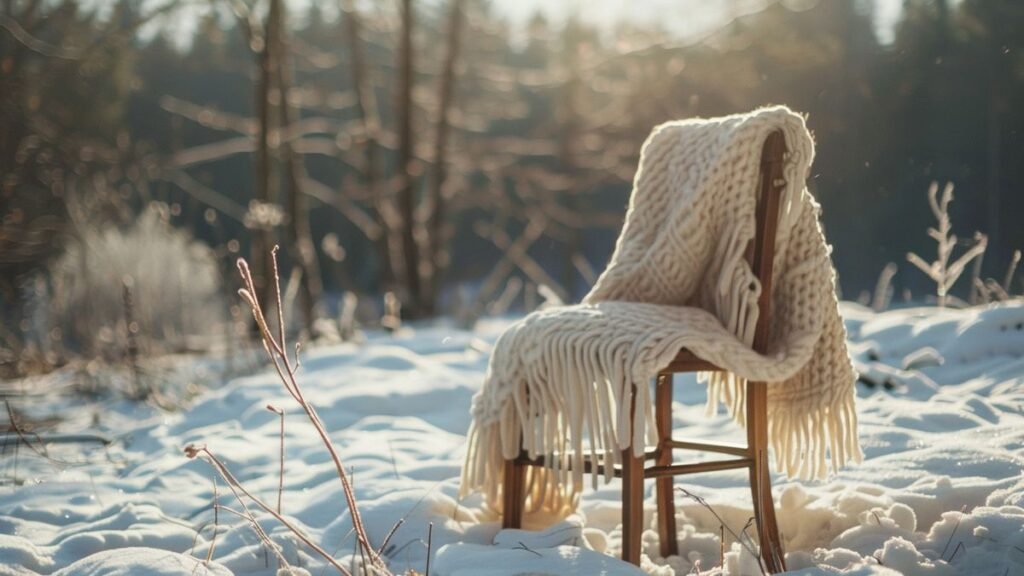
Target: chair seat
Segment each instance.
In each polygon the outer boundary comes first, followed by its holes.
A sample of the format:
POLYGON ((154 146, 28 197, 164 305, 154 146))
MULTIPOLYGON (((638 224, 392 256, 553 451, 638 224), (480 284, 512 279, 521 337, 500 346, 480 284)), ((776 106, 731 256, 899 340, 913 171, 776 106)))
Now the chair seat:
POLYGON ((674 373, 704 371, 723 371, 724 369, 710 362, 705 360, 686 348, 681 348, 671 363, 662 370, 663 373, 674 373))
MULTIPOLYGON (((742 359, 745 366, 771 363, 753 351, 730 331, 710 312, 697 307, 618 301, 604 301, 599 303, 570 305, 534 312, 510 327, 497 344, 494 351, 496 359, 505 356, 508 363, 496 362, 491 364, 515 366, 525 373, 545 363, 545 355, 556 349, 560 355, 583 359, 614 354, 620 360, 618 366, 632 375, 634 381, 641 381, 664 372, 723 371, 723 361, 742 359)), ((517 374, 501 374, 502 381, 518 381, 517 374)))

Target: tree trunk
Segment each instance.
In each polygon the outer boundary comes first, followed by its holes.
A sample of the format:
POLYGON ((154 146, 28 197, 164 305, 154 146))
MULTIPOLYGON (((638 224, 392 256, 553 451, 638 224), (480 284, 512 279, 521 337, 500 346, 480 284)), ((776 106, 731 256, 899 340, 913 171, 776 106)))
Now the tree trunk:
MULTIPOLYGON (((559 142, 561 161, 564 172, 575 182, 579 181, 578 147, 581 136, 581 121, 580 114, 582 81, 579 74, 579 49, 580 39, 574 34, 568 34, 564 48, 568 75, 561 94, 562 127, 559 142)), ((563 265, 562 282, 570 302, 576 298, 578 273, 573 260, 577 257, 583 257, 582 252, 583 239, 581 226, 573 226, 568 232, 568 236, 563 265)), ((564 194, 564 205, 573 214, 581 214, 582 208, 579 198, 583 191, 578 184, 574 184, 564 194)), ((578 33, 578 28, 571 29, 578 33)))
MULTIPOLYGON (((255 177, 256 200, 263 204, 272 204, 276 195, 272 179, 272 160, 270 150, 271 110, 271 92, 274 84, 273 73, 275 65, 271 37, 276 34, 275 29, 278 24, 278 3, 272 2, 269 8, 264 29, 263 45, 258 55, 258 80, 256 90, 256 106, 258 121, 258 133, 257 152, 254 165, 255 177)), ((259 293, 259 298, 270 305, 275 301, 272 297, 272 277, 271 250, 274 244, 274 232, 261 222, 255 223, 250 259, 253 269, 254 284, 259 293)))
POLYGON ((271 0, 271 5, 278 5, 277 11, 279 20, 275 30, 276 34, 268 40, 276 55, 276 74, 280 96, 280 122, 283 133, 282 146, 285 156, 285 170, 288 182, 288 205, 291 252, 302 272, 299 285, 302 314, 308 332, 312 335, 314 322, 317 316, 317 308, 322 296, 322 279, 310 225, 308 208, 303 188, 306 175, 303 159, 296 153, 290 139, 287 135, 292 119, 291 108, 288 100, 289 90, 292 82, 288 54, 287 32, 283 0, 271 0))
POLYGON ((416 189, 414 147, 412 128, 413 105, 412 96, 414 73, 412 38, 414 21, 412 0, 401 0, 401 23, 398 71, 398 90, 396 102, 396 115, 398 119, 398 165, 400 172, 400 186, 398 196, 399 210, 402 221, 401 233, 403 258, 404 282, 406 290, 404 308, 412 318, 421 316, 423 301, 419 268, 419 253, 416 236, 416 189))
POLYGON ((428 277, 428 283, 423 310, 426 315, 434 315, 442 284, 443 274, 447 267, 450 256, 447 252, 448 234, 444 227, 445 219, 445 209, 444 186, 447 174, 446 168, 448 139, 450 131, 450 113, 454 98, 455 68, 459 57, 463 18, 462 13, 464 0, 452 0, 447 31, 447 43, 443 68, 438 89, 439 115, 435 129, 434 148, 434 167, 430 184, 430 216, 428 224, 429 254, 430 269, 428 277))
POLYGON ((361 22, 354 0, 345 0, 343 7, 347 25, 351 63, 351 80, 356 98, 355 104, 365 139, 364 147, 365 163, 363 174, 366 186, 375 205, 376 219, 382 230, 381 237, 375 239, 380 269, 378 275, 379 288, 381 292, 392 291, 398 274, 394 264, 400 260, 401 242, 397 235, 400 224, 396 219, 392 202, 381 190, 382 172, 378 139, 380 123, 375 92, 366 72, 365 56, 361 39, 361 22))

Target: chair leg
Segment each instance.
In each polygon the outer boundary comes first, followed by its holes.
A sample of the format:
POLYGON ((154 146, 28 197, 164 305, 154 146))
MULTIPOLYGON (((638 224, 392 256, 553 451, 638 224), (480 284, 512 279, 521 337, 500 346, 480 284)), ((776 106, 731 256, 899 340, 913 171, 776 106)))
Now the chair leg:
POLYGON ((634 456, 631 447, 622 452, 622 560, 636 565, 640 564, 643 524, 644 464, 643 458, 634 456))
POLYGON ((769 573, 774 573, 786 571, 780 536, 778 529, 771 487, 771 480, 767 465, 767 452, 763 450, 751 470, 751 483, 755 509, 755 516, 757 520, 761 553, 769 573))
POLYGON ((526 465, 518 463, 514 460, 506 460, 504 466, 503 499, 503 529, 519 529, 522 525, 523 508, 525 503, 525 481, 526 465))
POLYGON ((770 573, 783 572, 785 568, 782 546, 777 524, 771 488, 770 473, 768 467, 767 392, 766 384, 762 382, 749 382, 747 386, 747 423, 748 445, 751 452, 750 482, 755 520, 757 524, 761 554, 770 573))
MULTIPOLYGON (((656 479, 656 492, 660 553, 662 557, 678 555, 678 545, 673 485, 673 477, 668 476, 656 479)), ((658 466, 671 465, 673 458, 672 448, 668 444, 672 439, 672 374, 662 374, 657 377, 655 415, 658 438, 659 454, 656 462, 658 466)))
MULTIPOLYGON (((621 452, 622 510, 622 559, 639 567, 641 554, 643 522, 644 468, 645 463, 643 456, 638 457, 633 454, 632 446, 621 452)), ((630 429, 632 429, 633 417, 636 410, 636 396, 635 389, 631 389, 630 402, 630 429)), ((643 442, 642 438, 634 438, 632 442, 643 442)))

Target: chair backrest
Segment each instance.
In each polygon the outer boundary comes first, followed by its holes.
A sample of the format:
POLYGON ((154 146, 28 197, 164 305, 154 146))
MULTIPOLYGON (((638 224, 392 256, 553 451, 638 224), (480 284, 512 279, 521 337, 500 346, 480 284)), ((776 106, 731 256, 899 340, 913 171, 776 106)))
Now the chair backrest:
POLYGON ((759 316, 755 331, 753 349, 761 354, 767 351, 776 233, 778 226, 781 192, 785 185, 783 168, 787 150, 784 135, 780 129, 768 134, 763 146, 760 167, 760 175, 756 214, 756 230, 749 259, 753 271, 761 284, 762 290, 759 299, 759 316))

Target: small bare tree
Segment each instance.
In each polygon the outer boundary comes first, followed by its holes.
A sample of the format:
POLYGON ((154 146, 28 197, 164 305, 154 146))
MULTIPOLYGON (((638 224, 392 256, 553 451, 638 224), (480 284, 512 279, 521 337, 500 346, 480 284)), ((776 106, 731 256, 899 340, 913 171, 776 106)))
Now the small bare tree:
POLYGON ((939 307, 944 307, 947 302, 949 290, 961 275, 970 262, 983 254, 987 246, 987 236, 976 231, 973 244, 957 259, 950 264, 950 260, 958 239, 951 231, 952 227, 948 211, 948 207, 953 198, 953 183, 947 183, 943 190, 941 199, 938 198, 938 183, 933 181, 928 192, 929 205, 938 223, 938 228, 928 228, 928 235, 937 242, 937 258, 930 265, 915 253, 907 253, 907 259, 936 283, 936 293, 939 307))

